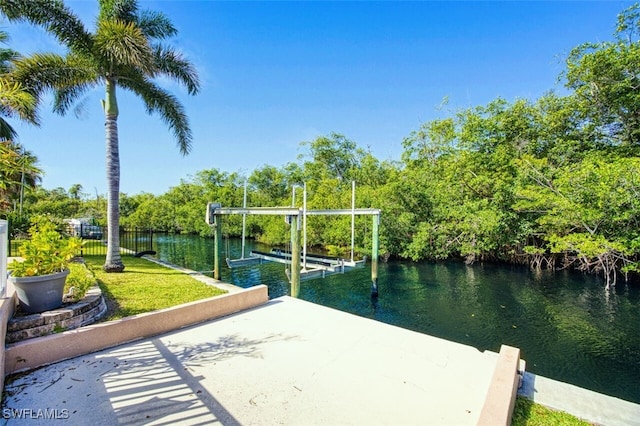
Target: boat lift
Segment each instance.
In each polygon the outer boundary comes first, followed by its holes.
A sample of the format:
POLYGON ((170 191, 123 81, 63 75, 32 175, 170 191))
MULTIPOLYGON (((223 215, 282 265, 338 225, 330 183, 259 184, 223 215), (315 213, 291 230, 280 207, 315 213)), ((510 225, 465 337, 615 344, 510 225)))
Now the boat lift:
MULTIPOLYGON (((248 266, 262 263, 262 258, 252 255, 251 253, 249 257, 245 257, 245 244, 246 222, 246 214, 242 214, 242 235, 241 239, 242 243, 241 250, 241 258, 237 259, 226 258, 226 262, 229 268, 248 266)), ((247 183, 246 179, 244 183, 243 204, 243 208, 247 208, 247 183)))
MULTIPOLYGON (((337 257, 314 254, 304 254, 304 250, 301 260, 302 268, 300 271, 300 280, 303 281, 318 278, 324 278, 329 275, 340 273, 344 273, 354 268, 361 268, 365 266, 366 262, 366 258, 356 261, 352 261, 337 257)), ((260 260, 281 263, 289 265, 292 261, 292 257, 291 252, 278 249, 274 249, 269 252, 263 252, 255 250, 251 252, 251 257, 260 260)), ((291 280, 291 271, 287 268, 285 271, 290 282, 291 280)))
POLYGON ((291 252, 278 258, 274 253, 262 253, 253 251, 250 257, 226 261, 235 266, 259 262, 263 260, 278 261, 291 265, 289 276, 292 296, 298 298, 300 286, 301 275, 307 274, 307 279, 314 277, 323 276, 329 273, 338 273, 340 269, 364 266, 364 261, 353 262, 353 249, 351 261, 339 260, 342 262, 331 261, 329 257, 321 261, 317 255, 306 256, 306 243, 304 253, 301 252, 300 236, 304 220, 306 225, 306 216, 352 215, 368 215, 372 216, 373 222, 372 234, 371 273, 372 286, 371 291, 372 297, 378 297, 378 269, 379 229, 380 209, 363 208, 355 209, 353 205, 351 209, 310 210, 292 207, 280 207, 232 208, 222 207, 220 203, 207 203, 206 219, 207 223, 214 227, 214 278, 219 280, 221 275, 222 225, 222 215, 277 215, 284 216, 291 227, 291 252), (307 267, 307 263, 314 266, 311 271, 307 267), (301 266, 305 267, 305 272, 302 272, 301 266), (321 268, 322 263, 327 264, 321 268), (293 259, 301 259, 294 262, 293 259))

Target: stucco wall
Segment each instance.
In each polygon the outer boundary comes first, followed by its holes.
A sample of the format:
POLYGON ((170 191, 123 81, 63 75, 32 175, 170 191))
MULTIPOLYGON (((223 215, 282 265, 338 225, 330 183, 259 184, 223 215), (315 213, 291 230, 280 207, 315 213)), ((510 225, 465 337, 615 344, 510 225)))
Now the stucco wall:
POLYGON ((11 284, 7 282, 6 296, 0 299, 0 336, 2 339, 2 345, 0 345, 0 380, 0 393, 1 395, 4 388, 5 366, 5 347, 4 342, 7 330, 7 323, 14 313, 16 305, 16 301, 14 296, 15 292, 11 284))
MULTIPOLYGON (((261 285, 237 292, 231 293, 152 312, 103 323, 95 324, 57 334, 31 339, 8 345, 3 348, 1 368, 5 369, 1 377, 18 372, 57 362, 128 342, 164 333, 201 322, 227 315, 264 304, 268 301, 267 286, 261 285)), ((3 339, 6 332, 6 323, 10 316, 7 308, 2 319, 3 339)), ((6 310, 3 304, 2 316, 6 310)))

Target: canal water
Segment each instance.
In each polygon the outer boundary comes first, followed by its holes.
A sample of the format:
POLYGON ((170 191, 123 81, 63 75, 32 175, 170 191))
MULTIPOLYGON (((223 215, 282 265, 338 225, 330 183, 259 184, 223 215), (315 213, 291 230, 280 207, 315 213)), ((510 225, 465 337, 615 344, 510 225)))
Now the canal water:
MULTIPOLYGON (((480 350, 499 351, 501 343, 520 347, 527 371, 640 404, 640 289, 619 283, 615 291, 607 292, 597 277, 563 271, 534 273, 527 268, 479 264, 471 266, 458 263, 392 262, 379 264, 379 297, 375 301, 370 298, 371 283, 369 267, 301 283, 300 298, 312 302, 383 322, 476 347, 480 350)), ((154 243, 158 258, 211 275, 213 259, 213 240, 190 236, 157 236, 154 243)), ((268 286, 270 298, 289 294, 289 286, 282 264, 264 263, 260 265, 234 269, 222 268, 222 280, 243 287, 264 284, 268 286)), ((224 250, 230 252, 232 258, 240 258, 240 240, 224 241, 224 250)), ((257 250, 269 250, 266 246, 254 245, 257 250)), ((247 242, 247 253, 254 246, 252 242, 247 242)))

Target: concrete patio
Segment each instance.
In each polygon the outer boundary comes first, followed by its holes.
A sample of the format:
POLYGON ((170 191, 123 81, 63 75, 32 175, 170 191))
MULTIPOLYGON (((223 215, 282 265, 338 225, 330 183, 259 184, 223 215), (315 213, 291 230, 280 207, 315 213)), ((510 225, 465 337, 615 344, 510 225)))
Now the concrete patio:
POLYGON ((6 424, 19 424, 28 419, 30 424, 50 424, 52 416, 67 425, 158 424, 332 424, 444 424, 477 425, 491 389, 499 355, 381 323, 285 296, 261 306, 184 329, 56 363, 15 378, 6 384, 3 414, 6 424))

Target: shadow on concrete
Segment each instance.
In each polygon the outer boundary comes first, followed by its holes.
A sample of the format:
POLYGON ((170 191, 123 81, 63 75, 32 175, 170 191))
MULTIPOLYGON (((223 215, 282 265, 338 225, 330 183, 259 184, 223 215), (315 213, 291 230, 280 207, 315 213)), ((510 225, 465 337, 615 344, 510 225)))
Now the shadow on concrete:
POLYGON ((239 421, 201 384, 203 377, 193 375, 191 367, 205 366, 225 359, 241 356, 256 358, 261 357, 260 346, 270 342, 295 338, 276 334, 257 340, 243 338, 236 334, 219 337, 216 341, 202 343, 174 342, 168 345, 163 342, 161 337, 109 351, 103 356, 98 355, 102 363, 111 366, 100 375, 107 395, 119 424, 126 425, 137 425, 152 422, 156 424, 171 424, 178 422, 193 424, 203 424, 220 423, 224 425, 240 425, 239 421))
POLYGON ((536 377, 533 373, 525 372, 521 385, 518 390, 518 396, 521 396, 530 400, 535 400, 535 391, 536 393, 535 386, 536 377))
POLYGON ((208 424, 217 423, 234 426, 240 424, 224 406, 200 384, 202 377, 192 375, 173 352, 159 339, 150 340, 112 350, 104 355, 97 355, 101 363, 111 366, 103 371, 100 377, 118 424, 124 425, 161 424, 173 424, 181 422, 191 424, 208 424))
POLYGON ((210 342, 192 345, 190 345, 179 341, 169 347, 178 347, 183 349, 177 355, 178 359, 186 365, 193 366, 204 366, 207 364, 239 356, 243 356, 255 358, 262 358, 260 346, 275 341, 288 341, 296 338, 296 336, 284 336, 281 334, 273 334, 261 339, 247 339, 235 334, 220 337, 216 342, 210 342))

